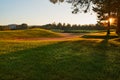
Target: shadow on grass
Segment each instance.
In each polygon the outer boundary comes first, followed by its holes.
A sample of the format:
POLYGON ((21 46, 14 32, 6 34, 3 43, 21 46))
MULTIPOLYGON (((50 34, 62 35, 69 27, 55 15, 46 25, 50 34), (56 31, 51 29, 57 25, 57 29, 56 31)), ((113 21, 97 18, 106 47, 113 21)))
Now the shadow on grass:
MULTIPOLYGON (((102 35, 85 35, 81 37, 86 38, 91 38, 100 39, 104 39, 108 38, 106 35, 100 36, 102 35)), ((118 38, 118 36, 110 36, 109 35, 109 39, 118 38)))
MULTIPOLYGON (((115 51, 111 49, 115 49, 116 51, 118 50, 113 47, 109 47, 107 44, 107 41, 104 41, 100 43, 98 43, 87 41, 64 41, 66 42, 61 42, 40 47, 33 48, 25 50, 7 54, 4 56, 5 55, 0 56, 0 79, 3 80, 118 80, 120 79, 119 75, 120 67, 119 69, 119 64, 113 63, 110 61, 109 60, 108 54, 112 54, 111 55, 113 54, 108 52, 110 52, 115 51)), ((118 59, 116 59, 115 62, 118 62, 118 59)), ((115 57, 111 58, 114 59, 114 58, 115 57)))

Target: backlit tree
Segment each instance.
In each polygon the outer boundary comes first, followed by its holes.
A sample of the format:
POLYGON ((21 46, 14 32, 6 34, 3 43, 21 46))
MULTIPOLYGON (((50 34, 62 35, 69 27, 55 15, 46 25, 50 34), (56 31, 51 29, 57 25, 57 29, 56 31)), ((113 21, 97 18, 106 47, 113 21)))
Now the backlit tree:
POLYGON ((112 17, 116 17, 117 19, 117 25, 116 32, 119 36, 120 34, 120 7, 119 3, 120 5, 120 0, 50 0, 50 2, 54 3, 54 4, 59 2, 63 2, 66 1, 66 2, 71 4, 72 5, 72 9, 73 9, 72 13, 84 12, 86 12, 84 13, 89 12, 90 8, 91 9, 97 13, 98 14, 98 18, 99 20, 106 19, 108 20, 108 24, 107 35, 111 34, 110 33, 110 18, 112 17))

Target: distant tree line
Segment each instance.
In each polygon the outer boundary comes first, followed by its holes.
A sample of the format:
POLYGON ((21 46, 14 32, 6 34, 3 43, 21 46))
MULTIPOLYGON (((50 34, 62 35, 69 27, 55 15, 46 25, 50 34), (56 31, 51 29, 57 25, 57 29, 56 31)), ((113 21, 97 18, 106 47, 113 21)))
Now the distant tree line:
POLYGON ((2 26, 1 24, 0 29, 0 31, 9 30, 11 29, 7 26, 2 26))
MULTIPOLYGON (((60 23, 56 24, 57 23, 51 23, 53 24, 48 24, 40 26, 33 26, 30 28, 37 28, 50 29, 48 30, 53 29, 67 30, 104 30, 107 28, 103 26, 96 24, 98 25, 79 25, 73 24, 75 25, 68 24, 62 23, 64 24, 60 23)), ((110 27, 113 28, 115 27, 110 27)))
MULTIPOLYGON (((29 26, 25 23, 21 24, 22 25, 17 25, 13 24, 4 26, 0 26, 0 29, 1 31, 6 30, 19 30, 28 29, 29 28, 30 29, 35 28, 39 28, 51 30, 55 29, 56 30, 65 30, 63 31, 72 30, 106 30, 107 28, 107 27, 100 25, 97 24, 95 25, 90 24, 92 25, 80 25, 72 24, 74 25, 62 23, 64 24, 61 23, 57 23, 57 25, 55 22, 51 24, 48 24, 40 26, 29 26)), ((111 26, 111 29, 115 29, 115 26, 111 26)))

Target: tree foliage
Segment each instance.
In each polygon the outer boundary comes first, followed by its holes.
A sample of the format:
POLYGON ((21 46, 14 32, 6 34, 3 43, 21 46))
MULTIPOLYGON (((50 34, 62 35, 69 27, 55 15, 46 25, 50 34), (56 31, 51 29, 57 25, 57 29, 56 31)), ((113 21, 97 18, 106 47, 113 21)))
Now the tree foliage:
POLYGON ((56 24, 55 22, 51 24, 47 24, 42 26, 32 26, 32 28, 40 28, 52 30, 61 30, 65 31, 74 30, 103 30, 107 29, 103 26, 97 25, 80 25, 74 24, 72 25, 68 23, 58 23, 56 24))
POLYGON ((98 18, 99 20, 103 20, 107 19, 108 21, 108 26, 110 26, 109 18, 112 17, 116 18, 117 20, 117 24, 116 33, 120 35, 120 7, 119 3, 120 5, 120 0, 50 0, 52 3, 63 2, 65 1, 71 4, 72 5, 72 9, 73 9, 72 13, 85 12, 85 13, 89 11, 91 8, 92 6, 92 10, 96 12, 98 14, 98 18))
POLYGON ((49 1, 55 4, 59 2, 64 2, 64 0, 51 0, 49 1))
POLYGON ((50 0, 50 2, 55 3, 67 1, 65 2, 72 4, 72 7, 74 8, 72 8, 74 12, 75 13, 76 13, 80 11, 89 12, 87 11, 91 8, 89 7, 92 6, 94 11, 96 12, 99 11, 103 13, 107 13, 109 10, 114 13, 117 13, 119 11, 120 5, 119 6, 120 0, 50 0))

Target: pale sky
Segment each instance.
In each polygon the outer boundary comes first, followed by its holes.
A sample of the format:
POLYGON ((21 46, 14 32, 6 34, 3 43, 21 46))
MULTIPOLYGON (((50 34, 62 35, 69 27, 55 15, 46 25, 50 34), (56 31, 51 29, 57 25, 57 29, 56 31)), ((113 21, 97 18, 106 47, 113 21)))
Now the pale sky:
POLYGON ((57 23, 61 22, 62 23, 79 24, 95 24, 97 19, 96 15, 94 14, 91 15, 91 13, 83 14, 85 13, 73 14, 71 13, 72 9, 71 10, 71 5, 66 3, 59 4, 55 4, 55 5, 49 2, 49 0, 0 0, 0 25, 15 24, 27 23, 29 25, 41 25, 55 22, 57 23))

